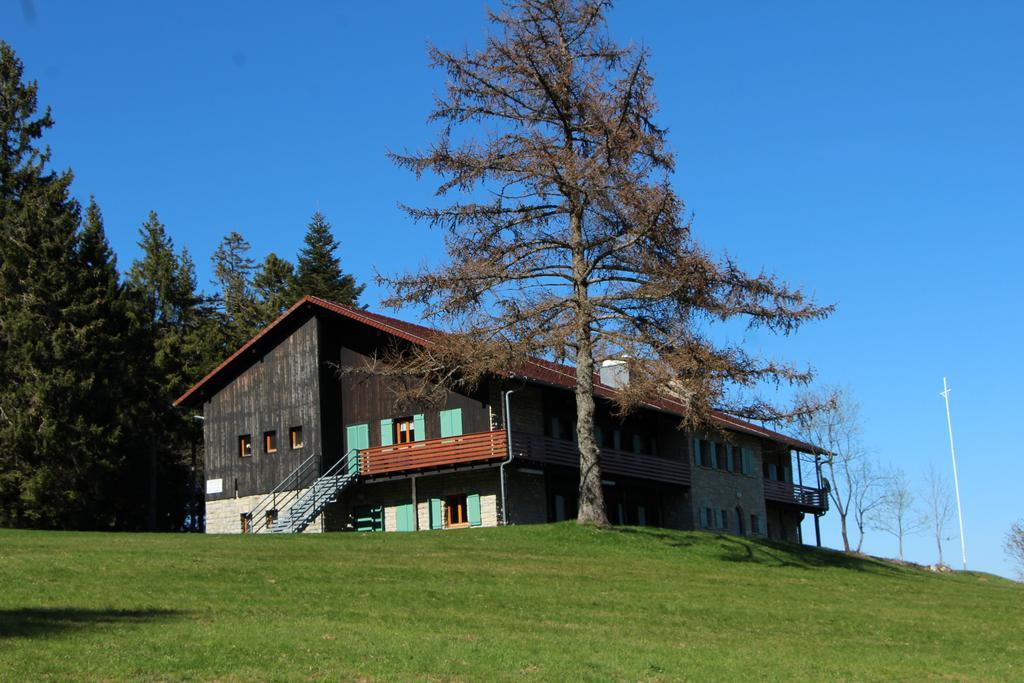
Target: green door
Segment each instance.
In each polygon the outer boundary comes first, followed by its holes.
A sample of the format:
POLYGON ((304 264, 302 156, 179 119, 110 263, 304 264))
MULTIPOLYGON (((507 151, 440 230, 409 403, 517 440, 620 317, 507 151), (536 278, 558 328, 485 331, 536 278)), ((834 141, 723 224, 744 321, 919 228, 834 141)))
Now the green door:
POLYGON ((352 453, 352 451, 360 451, 369 447, 369 425, 365 423, 361 424, 351 425, 346 428, 346 437, 347 453, 349 454, 348 471, 350 475, 358 474, 359 470, 359 460, 358 453, 352 453))

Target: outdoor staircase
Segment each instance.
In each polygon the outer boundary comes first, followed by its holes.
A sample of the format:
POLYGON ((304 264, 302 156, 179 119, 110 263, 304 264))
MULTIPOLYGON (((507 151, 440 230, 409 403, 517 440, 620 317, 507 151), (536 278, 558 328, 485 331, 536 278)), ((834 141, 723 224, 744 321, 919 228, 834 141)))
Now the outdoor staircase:
POLYGON ((270 524, 269 529, 270 533, 299 533, 305 530, 323 511, 327 505, 336 501, 339 494, 359 477, 354 474, 335 474, 320 477, 284 511, 280 512, 276 520, 270 524))
POLYGON ((322 457, 318 455, 311 456, 291 473, 247 514, 249 520, 248 533, 301 533, 325 510, 326 506, 336 501, 340 493, 359 480, 358 451, 352 450, 324 472, 322 466, 322 457))

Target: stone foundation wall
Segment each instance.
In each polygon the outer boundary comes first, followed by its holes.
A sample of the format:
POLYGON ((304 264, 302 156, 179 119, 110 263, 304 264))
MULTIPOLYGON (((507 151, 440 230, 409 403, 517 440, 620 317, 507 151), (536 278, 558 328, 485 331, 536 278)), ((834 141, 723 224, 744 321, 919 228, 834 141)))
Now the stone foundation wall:
MULTIPOLYGON (((250 511, 263 500, 265 494, 222 499, 211 501, 206 501, 206 533, 215 534, 238 534, 242 532, 241 515, 250 511)), ((318 533, 324 530, 324 514, 320 514, 306 529, 303 533, 318 533)))
POLYGON ((527 524, 546 523, 548 519, 547 491, 544 474, 535 474, 517 469, 514 464, 506 468, 507 495, 509 510, 509 524, 527 524))

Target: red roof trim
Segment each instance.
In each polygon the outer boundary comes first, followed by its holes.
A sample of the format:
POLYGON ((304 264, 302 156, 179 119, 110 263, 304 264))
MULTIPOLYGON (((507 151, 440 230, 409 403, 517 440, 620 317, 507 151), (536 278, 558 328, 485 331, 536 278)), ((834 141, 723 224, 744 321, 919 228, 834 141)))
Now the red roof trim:
MULTIPOLYGON (((176 407, 186 403, 219 374, 269 333, 307 304, 341 315, 418 345, 427 345, 440 333, 434 329, 307 295, 300 300, 174 401, 176 407)), ((526 379, 571 389, 575 382, 575 369, 569 366, 534 357, 520 372, 526 379)), ((712 417, 723 427, 774 440, 808 453, 824 453, 822 449, 716 410, 712 417)), ((681 416, 684 407, 677 400, 664 395, 648 403, 651 407, 681 416)), ((605 398, 613 398, 617 390, 600 383, 595 376, 594 393, 605 398)))

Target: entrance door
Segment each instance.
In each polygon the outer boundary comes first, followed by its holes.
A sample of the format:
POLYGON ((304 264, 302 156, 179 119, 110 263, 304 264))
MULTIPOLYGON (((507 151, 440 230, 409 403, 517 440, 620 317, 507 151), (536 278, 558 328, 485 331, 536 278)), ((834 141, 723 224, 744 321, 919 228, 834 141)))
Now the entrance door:
POLYGON ((359 458, 351 452, 356 451, 360 451, 369 447, 369 427, 368 423, 349 425, 346 429, 346 452, 350 455, 348 463, 348 474, 353 475, 358 474, 359 470, 359 458))

